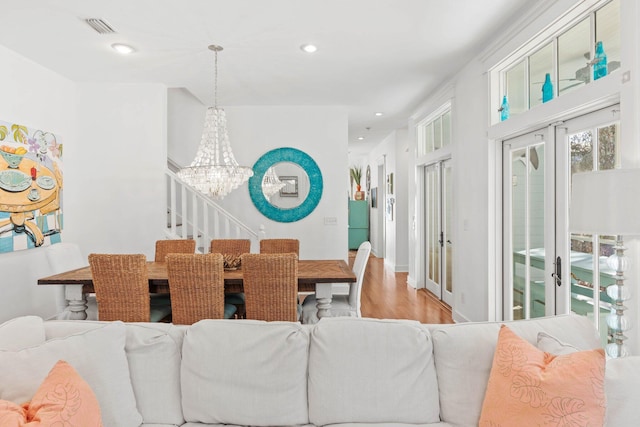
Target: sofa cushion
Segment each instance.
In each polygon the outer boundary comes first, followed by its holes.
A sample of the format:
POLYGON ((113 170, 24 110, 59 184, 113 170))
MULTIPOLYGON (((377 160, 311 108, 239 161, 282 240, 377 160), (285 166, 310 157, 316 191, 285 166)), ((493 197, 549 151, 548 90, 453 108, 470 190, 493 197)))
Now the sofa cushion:
POLYGON ((338 317, 322 319, 311 331, 309 363, 309 418, 311 423, 318 425, 355 422, 366 423, 407 423, 422 424, 439 422, 438 387, 432 353, 432 343, 429 331, 417 322, 338 317))
MULTIPOLYGON (((180 425, 184 422, 181 406, 180 375, 181 353, 183 335, 188 327, 163 323, 126 323, 126 340, 125 349, 138 410, 141 414, 145 425, 155 423, 170 425, 180 425)), ((102 327, 109 322, 87 321, 46 321, 44 325, 48 339, 64 337, 102 327)))
POLYGON ((170 324, 156 323, 127 324, 126 353, 130 371, 132 384, 138 409, 142 416, 144 423, 152 423, 181 425, 184 421, 181 405, 180 372, 183 329, 170 324))
POLYGON ((565 343, 553 336, 544 332, 539 332, 537 336, 537 340, 536 347, 542 351, 547 352, 554 355, 564 355, 572 353, 579 351, 579 349, 572 345, 565 343))
POLYGON ((45 333, 42 318, 35 316, 24 316, 12 319, 0 324, 0 350, 9 350, 13 351, 22 349, 40 344, 45 341, 45 333))
POLYGON ((246 320, 203 320, 189 327, 184 338, 181 369, 182 403, 185 420, 192 422, 264 426, 271 425, 292 425, 308 423, 306 379, 309 341, 308 333, 300 324, 287 322, 265 322, 246 320))
POLYGON ((640 356, 630 356, 628 357, 607 360, 605 375, 605 389, 607 400, 607 409, 605 421, 605 425, 615 427, 637 427, 640 419, 640 387, 640 356))
POLYGON ((531 425, 604 425, 605 408, 606 404, 604 384, 605 358, 603 349, 586 350, 558 356, 543 351, 519 337, 504 324, 500 330, 492 367, 480 419, 479 426, 510 425, 520 425, 524 419, 531 425))
POLYGON ((48 373, 58 360, 62 359, 71 364, 74 368, 90 386, 98 399, 102 413, 103 425, 111 427, 128 427, 141 425, 142 418, 136 408, 136 403, 131 384, 128 365, 124 349, 126 333, 124 323, 114 322, 86 332, 58 339, 53 339, 37 346, 18 351, 0 351, 0 398, 18 403, 29 401, 48 373))
POLYGON ((600 343, 596 330, 590 320, 585 317, 574 315, 565 315, 553 317, 505 322, 462 323, 453 325, 430 325, 433 338, 435 363, 437 371, 440 399, 440 413, 442 421, 465 427, 477 427, 495 350, 500 326, 505 323, 518 335, 535 346, 539 332, 545 332, 564 342, 583 350, 599 347, 600 343))

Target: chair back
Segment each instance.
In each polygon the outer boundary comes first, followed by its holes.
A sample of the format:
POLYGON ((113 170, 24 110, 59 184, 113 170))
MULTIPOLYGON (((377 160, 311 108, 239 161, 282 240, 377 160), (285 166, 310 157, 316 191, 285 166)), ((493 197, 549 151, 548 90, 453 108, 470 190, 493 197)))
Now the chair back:
POLYGON ((223 255, 224 268, 236 268, 240 267, 241 262, 240 258, 242 254, 251 252, 251 241, 247 239, 213 239, 210 244, 210 253, 218 253, 223 255))
POLYGON ((298 321, 298 267, 297 256, 293 252, 283 254, 242 254, 243 289, 244 288, 246 311, 246 318, 251 319, 269 321, 298 321))
POLYGON ((237 255, 239 256, 245 253, 251 253, 251 241, 248 239, 213 239, 210 243, 210 253, 217 253, 222 254, 237 255))
POLYGON ((172 323, 190 325, 202 319, 224 319, 224 281, 223 258, 220 253, 208 254, 179 254, 173 253, 167 255, 166 260, 171 300, 172 323))
POLYGON ((145 254, 90 254, 88 258, 92 274, 98 309, 98 320, 103 321, 120 320, 124 322, 150 322, 150 300, 147 265, 145 254))
POLYGON ((274 254, 291 253, 295 253, 299 258, 299 239, 264 239, 260 241, 260 254, 274 254))
POLYGON ((356 308, 357 317, 361 317, 361 299, 362 287, 364 275, 371 250, 371 242, 367 241, 361 243, 359 247, 354 261, 353 270, 357 280, 355 284, 350 287, 348 299, 349 299, 349 305, 356 308))
POLYGON ((191 254, 195 253, 196 243, 195 239, 169 239, 165 240, 157 240, 155 247, 155 262, 164 262, 168 253, 178 253, 191 254))

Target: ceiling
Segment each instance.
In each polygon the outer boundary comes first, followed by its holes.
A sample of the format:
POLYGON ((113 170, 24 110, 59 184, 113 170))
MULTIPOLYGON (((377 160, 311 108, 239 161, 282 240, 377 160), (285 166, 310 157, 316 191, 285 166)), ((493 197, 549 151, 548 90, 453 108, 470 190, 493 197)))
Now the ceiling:
POLYGON ((206 104, 213 104, 214 54, 206 47, 214 43, 224 47, 218 58, 218 106, 281 105, 344 106, 349 114, 349 149, 352 154, 367 152, 395 129, 405 127, 409 116, 426 97, 480 51, 522 9, 536 4, 526 0, 57 0, 3 1, 0 44, 74 81, 83 82, 157 82, 172 88, 185 88, 206 104), (87 18, 101 18, 115 30, 116 34, 98 34, 83 21, 87 18), (124 57, 114 52, 109 45, 117 42, 128 43, 138 51, 124 57), (319 48, 315 54, 301 52, 300 45, 313 42, 319 48))

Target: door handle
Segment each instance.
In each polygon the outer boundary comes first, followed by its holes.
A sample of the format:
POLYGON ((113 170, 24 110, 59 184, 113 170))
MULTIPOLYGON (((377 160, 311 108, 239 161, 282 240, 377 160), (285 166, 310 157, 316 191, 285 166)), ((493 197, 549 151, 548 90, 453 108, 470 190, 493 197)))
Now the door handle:
POLYGON ((556 259, 555 266, 555 272, 551 275, 555 280, 555 282, 558 287, 562 286, 562 263, 561 258, 559 255, 556 259))

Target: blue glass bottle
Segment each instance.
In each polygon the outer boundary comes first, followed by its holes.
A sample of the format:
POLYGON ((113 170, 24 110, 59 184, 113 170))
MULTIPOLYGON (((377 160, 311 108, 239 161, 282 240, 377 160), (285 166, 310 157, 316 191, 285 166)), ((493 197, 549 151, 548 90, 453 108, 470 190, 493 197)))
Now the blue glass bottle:
POLYGON ((506 95, 504 95, 500 109, 500 117, 501 121, 503 121, 509 118, 509 106, 506 95))
POLYGON ((604 51, 603 45, 601 41, 598 41, 596 45, 595 57, 594 61, 593 70, 593 79, 596 80, 607 75, 607 56, 604 51))
POLYGON ((546 73, 545 79, 544 83, 542 87, 542 102, 544 103, 548 101, 553 99, 554 95, 553 85, 551 81, 550 73, 546 73))

